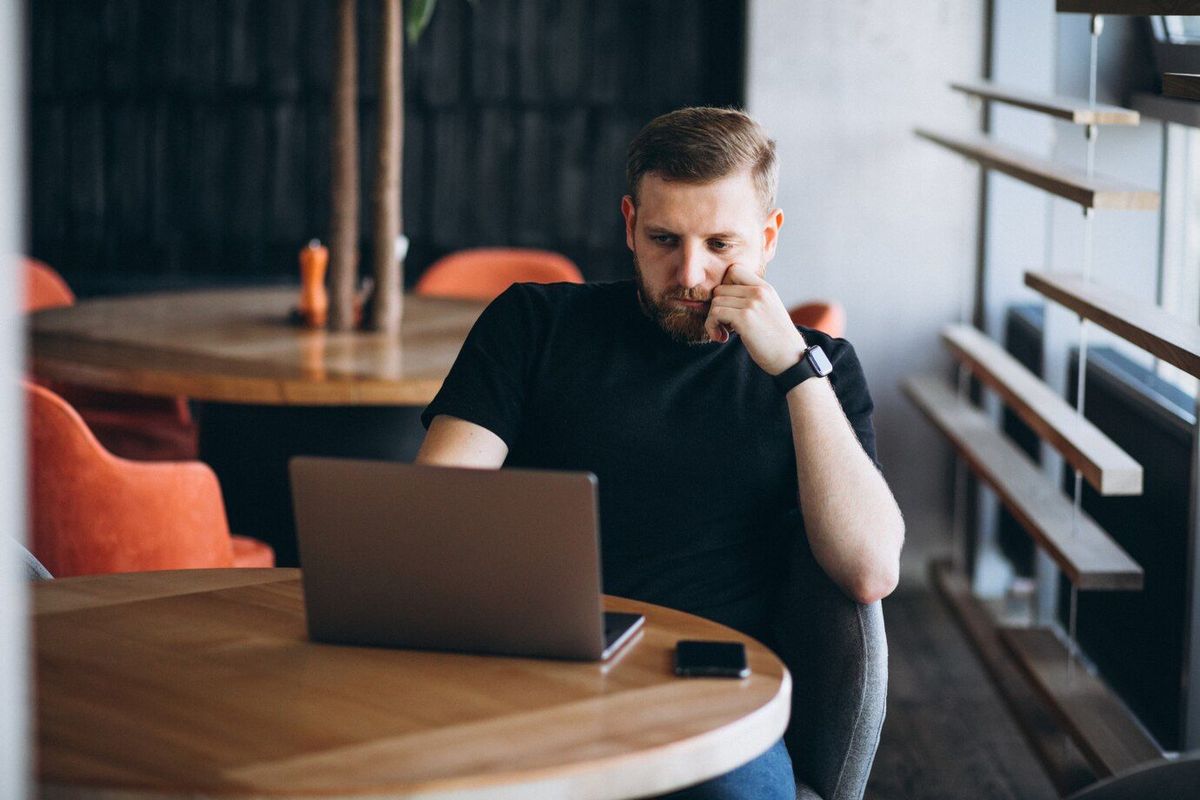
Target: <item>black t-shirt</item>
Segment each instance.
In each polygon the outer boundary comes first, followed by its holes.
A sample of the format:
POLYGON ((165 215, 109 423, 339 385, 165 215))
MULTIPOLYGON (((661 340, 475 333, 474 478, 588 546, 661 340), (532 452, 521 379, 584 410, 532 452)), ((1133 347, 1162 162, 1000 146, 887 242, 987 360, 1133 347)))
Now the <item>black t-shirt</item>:
MULTIPOLYGON (((726 344, 686 345, 671 340, 639 307, 634 281, 602 284, 516 284, 491 303, 475 325, 443 386, 421 418, 426 428, 436 415, 445 414, 484 426, 510 447, 505 466, 589 471, 597 475, 604 591, 736 622, 721 610, 761 598, 774 588, 786 568, 790 539, 800 531, 793 443, 786 400, 735 336, 726 344)), ((867 455, 875 459, 872 404, 857 357, 849 342, 801 327, 808 344, 821 344, 833 364, 832 385, 867 455)))

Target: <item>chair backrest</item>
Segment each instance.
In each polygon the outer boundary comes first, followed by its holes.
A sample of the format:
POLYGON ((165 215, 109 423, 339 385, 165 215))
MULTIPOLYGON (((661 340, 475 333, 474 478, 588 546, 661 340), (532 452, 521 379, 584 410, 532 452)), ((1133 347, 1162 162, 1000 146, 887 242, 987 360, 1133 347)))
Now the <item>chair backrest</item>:
POLYGON ((791 308, 789 312, 793 324, 815 329, 823 332, 835 338, 840 338, 845 335, 846 321, 846 314, 842 305, 834 301, 813 301, 791 308))
POLYGON ((1071 795, 1067 800, 1127 800, 1146 798, 1157 800, 1191 800, 1200 794, 1200 751, 1182 754, 1178 759, 1156 761, 1136 766, 1093 784, 1071 795))
POLYGON ((116 457, 103 448, 74 409, 49 389, 26 382, 25 389, 29 406, 30 444, 29 504, 31 519, 30 547, 39 560, 57 577, 101 573, 233 566, 233 550, 219 484, 212 470, 200 462, 134 462, 116 457))
POLYGON ((24 310, 28 312, 57 307, 70 306, 75 303, 75 295, 62 277, 51 267, 42 261, 26 257, 24 261, 25 283, 25 295, 24 310))
POLYGON ((861 605, 848 598, 826 574, 813 557, 802 531, 796 533, 790 571, 774 612, 772 631, 775 648, 793 676, 792 716, 784 738, 792 758, 801 797, 819 796, 825 800, 862 800, 879 742, 885 714, 888 676, 887 643, 881 604, 861 605))
POLYGON ((52 580, 53 576, 50 573, 33 554, 28 551, 22 544, 11 537, 8 537, 13 547, 17 550, 25 572, 26 579, 30 581, 41 581, 52 580))
POLYGON ((518 282, 549 283, 558 282, 582 283, 584 278, 574 263, 561 254, 542 250, 518 248, 480 248, 460 251, 443 257, 429 267, 416 284, 415 291, 419 295, 489 301, 503 292, 511 285, 518 282))

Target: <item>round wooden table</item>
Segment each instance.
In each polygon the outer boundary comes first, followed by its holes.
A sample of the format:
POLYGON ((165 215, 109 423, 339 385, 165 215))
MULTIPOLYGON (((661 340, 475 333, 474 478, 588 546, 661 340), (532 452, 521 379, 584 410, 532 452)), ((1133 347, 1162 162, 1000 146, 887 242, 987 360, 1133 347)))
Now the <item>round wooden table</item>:
POLYGON ((432 399, 453 362, 468 331, 485 306, 478 302, 407 296, 400 336, 366 332, 338 333, 307 329, 287 321, 299 295, 294 287, 188 291, 86 300, 70 307, 36 312, 30 322, 32 367, 40 376, 92 387, 224 403, 284 406, 376 406, 425 405, 432 399))
POLYGON ((174 292, 87 300, 70 307, 37 312, 30 318, 30 365, 38 376, 97 388, 154 395, 184 395, 193 401, 198 425, 200 457, 214 468, 221 482, 230 525, 235 532, 262 539, 274 547, 279 567, 299 564, 286 463, 295 454, 412 461, 425 434, 418 415, 439 389, 471 327, 485 306, 478 302, 407 296, 401 333, 397 336, 368 332, 337 333, 307 329, 287 321, 299 295, 294 286, 174 292))
POLYGON ((641 637, 604 664, 312 644, 306 637, 299 572, 295 570, 200 570, 75 578, 39 584, 33 590, 36 655, 38 764, 42 796, 125 798, 205 797, 404 798, 625 798, 669 791, 730 771, 765 751, 782 735, 788 717, 791 681, 782 663, 767 648, 730 629, 681 612, 610 596, 606 608, 642 612, 647 620, 641 637), (672 671, 672 648, 681 637, 745 641, 753 675, 743 680, 677 678, 672 671))

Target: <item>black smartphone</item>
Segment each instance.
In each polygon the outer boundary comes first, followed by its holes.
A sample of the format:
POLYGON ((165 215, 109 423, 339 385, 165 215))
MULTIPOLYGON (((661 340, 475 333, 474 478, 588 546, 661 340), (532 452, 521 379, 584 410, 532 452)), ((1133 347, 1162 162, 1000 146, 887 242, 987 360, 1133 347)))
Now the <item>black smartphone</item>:
POLYGON ((692 677, 732 677, 743 678, 750 675, 744 644, 737 642, 682 640, 676 646, 675 671, 677 675, 692 677))

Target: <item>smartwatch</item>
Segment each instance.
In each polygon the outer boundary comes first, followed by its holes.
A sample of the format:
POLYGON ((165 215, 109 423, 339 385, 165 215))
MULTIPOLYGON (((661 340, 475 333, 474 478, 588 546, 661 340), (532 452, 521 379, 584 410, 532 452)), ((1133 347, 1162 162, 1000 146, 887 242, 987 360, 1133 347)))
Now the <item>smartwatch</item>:
POLYGON ((777 375, 773 376, 773 380, 780 392, 786 395, 792 389, 809 378, 828 376, 832 371, 832 365, 822 348, 818 345, 813 345, 805 350, 799 361, 795 364, 777 375))

